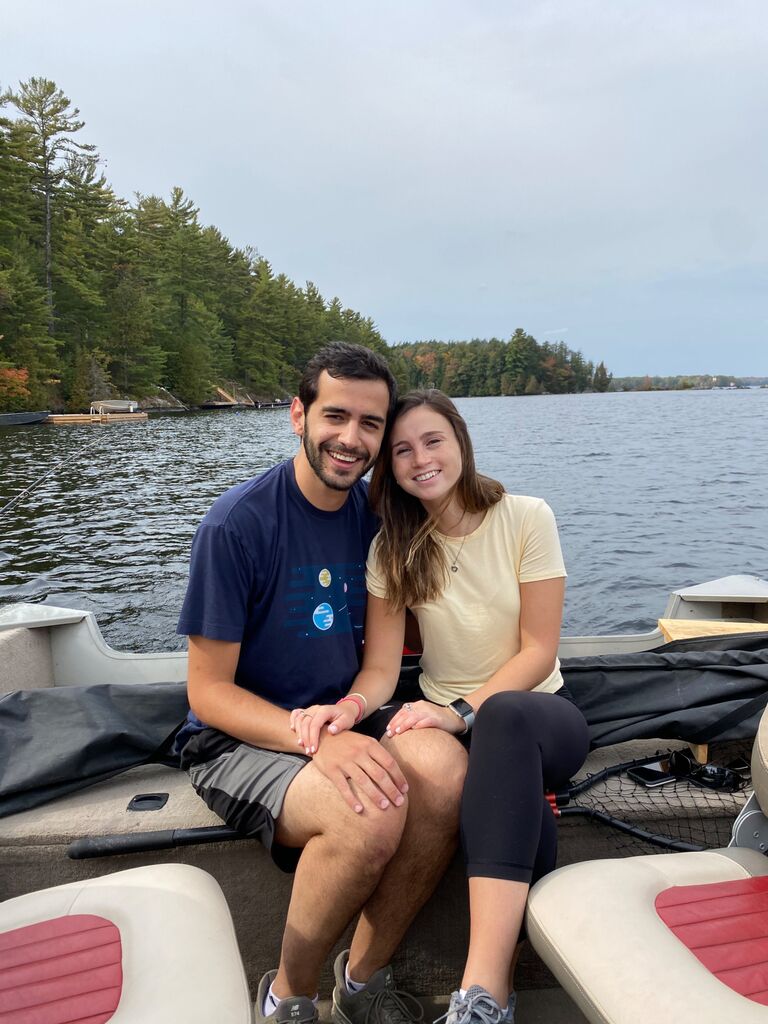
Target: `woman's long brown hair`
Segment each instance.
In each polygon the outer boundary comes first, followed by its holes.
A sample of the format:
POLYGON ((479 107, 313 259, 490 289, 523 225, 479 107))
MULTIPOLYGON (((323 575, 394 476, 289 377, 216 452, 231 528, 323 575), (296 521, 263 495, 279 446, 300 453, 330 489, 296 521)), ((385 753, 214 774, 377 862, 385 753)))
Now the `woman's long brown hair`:
POLYGON ((461 454, 462 470, 459 478, 445 500, 444 507, 455 497, 465 511, 471 513, 485 511, 500 500, 504 493, 503 486, 497 481, 477 473, 473 450, 466 424, 451 400, 437 388, 410 392, 398 401, 373 472, 369 490, 370 502, 383 523, 378 539, 378 560, 384 579, 388 601, 394 608, 413 607, 438 598, 446 585, 449 567, 446 552, 436 535, 438 517, 430 515, 418 499, 402 490, 394 479, 391 437, 395 424, 403 415, 420 406, 427 406, 447 419, 455 434, 461 454))

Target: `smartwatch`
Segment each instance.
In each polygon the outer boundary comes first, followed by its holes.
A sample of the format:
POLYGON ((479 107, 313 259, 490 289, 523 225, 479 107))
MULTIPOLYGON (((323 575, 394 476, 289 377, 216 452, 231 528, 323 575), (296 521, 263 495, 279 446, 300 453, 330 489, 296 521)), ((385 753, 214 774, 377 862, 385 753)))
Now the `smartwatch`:
POLYGON ((462 719, 465 725, 464 733, 468 733, 472 728, 475 718, 475 710, 466 700, 459 698, 449 703, 447 707, 461 719, 462 719))

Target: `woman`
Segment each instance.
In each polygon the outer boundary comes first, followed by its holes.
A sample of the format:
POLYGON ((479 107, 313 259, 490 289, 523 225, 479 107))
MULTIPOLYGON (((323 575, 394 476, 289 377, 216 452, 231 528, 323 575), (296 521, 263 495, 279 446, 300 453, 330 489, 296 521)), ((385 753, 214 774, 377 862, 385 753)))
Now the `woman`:
POLYGON ((471 926, 469 951, 460 989, 451 996, 448 1024, 489 1024, 514 1018, 514 995, 510 995, 510 975, 530 884, 555 866, 556 825, 543 791, 563 784, 581 766, 588 749, 587 727, 581 713, 564 694, 557 658, 565 575, 554 516, 542 500, 506 494, 501 484, 477 473, 466 424, 451 401, 437 389, 408 394, 399 402, 373 474, 369 495, 383 525, 371 548, 367 570, 369 597, 363 667, 350 694, 337 705, 294 710, 291 722, 301 745, 314 750, 323 724, 333 733, 350 728, 391 698, 398 676, 407 607, 415 613, 423 644, 420 684, 423 697, 391 710, 386 733, 394 737, 410 729, 439 728, 455 734, 470 752, 461 810, 461 831, 469 881, 471 926))

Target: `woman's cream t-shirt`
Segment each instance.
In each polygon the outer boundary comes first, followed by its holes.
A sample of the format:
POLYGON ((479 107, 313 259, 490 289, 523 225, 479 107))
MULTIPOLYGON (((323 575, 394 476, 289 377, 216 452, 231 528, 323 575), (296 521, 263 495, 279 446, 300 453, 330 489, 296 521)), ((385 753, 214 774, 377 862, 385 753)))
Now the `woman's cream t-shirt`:
MULTIPOLYGON (((464 539, 435 534, 446 551, 448 565, 457 564, 457 572, 449 571, 446 587, 438 600, 412 608, 420 628, 423 645, 420 686, 427 698, 443 705, 476 691, 489 677, 520 650, 520 584, 566 576, 555 520, 549 505, 537 498, 507 494, 489 509, 479 527, 464 539)), ((369 553, 366 580, 368 592, 382 599, 387 596, 377 559, 377 541, 375 537, 369 553)), ((552 693, 562 687, 559 660, 550 676, 533 689, 552 693)))

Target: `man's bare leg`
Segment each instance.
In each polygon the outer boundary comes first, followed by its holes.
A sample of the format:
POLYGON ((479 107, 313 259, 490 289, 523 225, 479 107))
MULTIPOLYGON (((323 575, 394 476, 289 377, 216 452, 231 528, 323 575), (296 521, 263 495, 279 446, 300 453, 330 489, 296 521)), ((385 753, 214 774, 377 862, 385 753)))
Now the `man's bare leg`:
POLYGON ((321 970, 333 946, 376 887, 389 861, 397 850, 405 825, 409 801, 381 810, 367 804, 363 813, 357 814, 344 802, 335 786, 313 765, 309 764, 291 781, 277 825, 277 840, 286 846, 304 847, 295 875, 283 939, 279 969, 272 986, 277 998, 304 995, 315 997, 321 970))
POLYGON ((409 806, 407 820, 397 851, 387 865, 379 883, 363 908, 351 945, 349 960, 349 977, 358 982, 366 982, 374 972, 389 963, 411 921, 430 896, 447 868, 457 844, 460 803, 467 763, 467 755, 462 745, 450 734, 436 729, 410 730, 392 738, 383 737, 382 743, 397 759, 409 783, 409 806))

